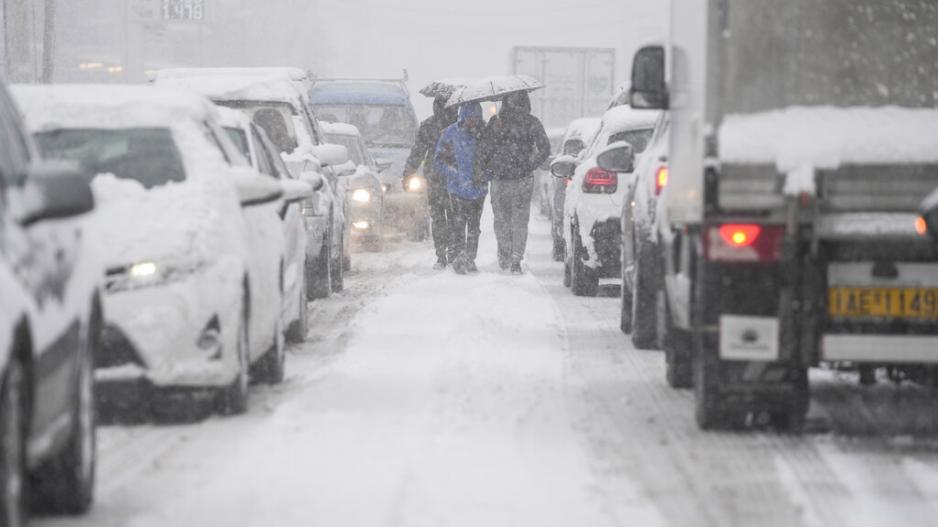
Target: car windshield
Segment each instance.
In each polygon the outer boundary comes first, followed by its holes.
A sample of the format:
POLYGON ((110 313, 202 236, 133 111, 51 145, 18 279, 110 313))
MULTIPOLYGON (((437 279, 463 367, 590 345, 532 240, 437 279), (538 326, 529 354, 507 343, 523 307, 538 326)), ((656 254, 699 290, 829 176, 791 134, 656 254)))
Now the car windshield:
POLYGON ((635 130, 628 131, 611 134, 606 145, 624 141, 632 145, 633 149, 636 154, 642 153, 646 149, 651 138, 654 130, 650 128, 649 129, 635 130))
POLYGON ((408 107, 395 105, 382 106, 374 105, 318 105, 314 108, 319 119, 326 122, 337 122, 351 124, 358 128, 366 144, 380 146, 411 146, 414 142, 417 124, 408 107))
POLYGON ((90 171, 97 174, 112 174, 119 178, 135 180, 147 189, 185 180, 186 174, 179 151, 169 129, 161 128, 133 128, 114 130, 80 129, 62 129, 38 133, 35 137, 40 151, 45 158, 77 162, 90 171))
POLYGON ((357 165, 364 165, 365 163, 364 155, 360 147, 360 143, 358 138, 354 136, 343 134, 326 134, 326 138, 329 143, 335 144, 346 147, 350 160, 357 165))
POLYGON ((225 127, 224 130, 233 143, 246 159, 251 159, 250 148, 245 130, 240 127, 225 127))
POLYGON ((217 105, 241 110, 257 125, 265 131, 273 144, 281 152, 291 153, 295 151, 299 144, 297 131, 295 127, 294 118, 296 114, 293 110, 292 106, 286 103, 249 101, 217 101, 217 105))

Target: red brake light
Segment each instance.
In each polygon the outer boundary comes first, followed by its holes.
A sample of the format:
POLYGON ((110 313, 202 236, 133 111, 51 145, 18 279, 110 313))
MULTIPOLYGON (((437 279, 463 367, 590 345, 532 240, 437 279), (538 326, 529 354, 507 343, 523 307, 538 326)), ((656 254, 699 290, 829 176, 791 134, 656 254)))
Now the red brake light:
POLYGON ((617 173, 605 170, 595 166, 586 173, 583 184, 583 190, 587 193, 612 194, 616 192, 618 187, 618 177, 617 173))
POLYGON ((773 225, 743 224, 726 224, 718 226, 709 227, 706 231, 705 246, 705 257, 711 261, 738 262, 776 262, 781 259, 785 230, 784 226, 773 225))
POLYGON ((719 230, 721 237, 727 245, 738 248, 741 247, 748 247, 754 244, 760 234, 762 229, 759 225, 744 225, 731 224, 721 226, 719 230))
POLYGON ((657 169, 655 180, 655 194, 660 195, 663 189, 667 186, 669 178, 669 168, 666 166, 662 166, 657 169))

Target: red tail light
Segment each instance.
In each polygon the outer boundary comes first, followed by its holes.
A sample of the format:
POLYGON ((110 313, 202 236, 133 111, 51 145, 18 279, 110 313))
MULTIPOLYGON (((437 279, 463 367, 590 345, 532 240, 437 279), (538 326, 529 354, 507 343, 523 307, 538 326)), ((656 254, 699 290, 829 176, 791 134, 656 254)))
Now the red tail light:
POLYGON ((605 170, 598 167, 594 167, 587 172, 584 179, 583 187, 584 193, 612 194, 616 192, 618 187, 618 177, 617 173, 605 170))
POLYGON ((669 180, 669 168, 666 166, 662 166, 657 169, 655 180, 655 194, 659 196, 667 185, 669 180))
POLYGON ((738 262, 776 262, 780 260, 785 233, 784 226, 765 226, 754 224, 726 224, 709 227, 706 231, 705 244, 706 258, 711 261, 738 262))

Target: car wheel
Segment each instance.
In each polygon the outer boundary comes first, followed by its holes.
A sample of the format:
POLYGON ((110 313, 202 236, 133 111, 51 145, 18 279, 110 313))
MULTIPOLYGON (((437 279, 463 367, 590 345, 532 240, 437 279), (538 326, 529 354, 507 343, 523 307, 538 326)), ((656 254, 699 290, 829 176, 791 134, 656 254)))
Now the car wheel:
POLYGON ((634 261, 634 286, 632 292, 632 326, 631 336, 633 345, 638 349, 645 350, 654 348, 657 340, 657 289, 652 262, 656 261, 654 247, 647 243, 636 243, 634 261))
POLYGON ((305 341, 308 333, 308 311, 307 288, 304 275, 304 283, 298 288, 299 293, 297 318, 288 326, 287 335, 287 340, 292 343, 301 343, 305 341))
POLYGON ((589 297, 595 297, 598 293, 598 277, 596 271, 585 265, 584 259, 586 251, 581 242, 578 231, 578 227, 574 226, 571 238, 573 246, 573 250, 571 270, 571 283, 574 296, 589 297))
POLYGON ((247 298, 243 302, 242 311, 237 334, 236 352, 238 361, 238 373, 232 384, 222 390, 220 405, 220 412, 226 415, 234 415, 246 413, 248 407, 249 387, 249 373, 250 363, 248 329, 248 313, 247 298))
POLYGON ((284 336, 282 331, 281 325, 278 321, 274 330, 274 339, 269 348, 258 362, 254 370, 254 378, 258 381, 273 385, 281 383, 285 376, 285 364, 286 356, 284 336))
MULTIPOLYGON (((344 288, 344 278, 345 268, 344 255, 340 255, 332 265, 332 292, 341 292, 344 288)), ((343 239, 339 246, 342 247, 344 243, 344 234, 343 239)))
POLYGON ((0 451, 0 518, 5 526, 18 527, 25 524, 25 503, 24 499, 25 481, 25 453, 26 411, 27 403, 25 387, 25 377, 22 365, 16 360, 10 360, 0 393, 0 434, 2 434, 3 447, 0 451))
POLYGON ((622 272, 622 284, 620 288, 620 328, 621 332, 627 335, 631 333, 633 329, 632 324, 632 307, 633 303, 632 292, 628 284, 624 262, 622 272))
POLYGON ((560 262, 564 260, 564 242, 563 238, 555 235, 552 238, 553 243, 552 250, 552 257, 554 261, 560 262))
POLYGON ((672 316, 667 302, 666 291, 658 291, 657 299, 658 337, 658 345, 665 351, 666 373, 666 379, 670 387, 677 389, 691 388, 693 384, 693 356, 691 350, 691 342, 688 333, 678 328, 674 325, 672 316))
POLYGON ((331 240, 327 235, 327 239, 321 249, 319 257, 315 263, 311 266, 307 266, 307 275, 306 280, 307 294, 307 298, 311 300, 328 298, 332 294, 333 274, 335 271, 333 267, 332 248, 331 240))

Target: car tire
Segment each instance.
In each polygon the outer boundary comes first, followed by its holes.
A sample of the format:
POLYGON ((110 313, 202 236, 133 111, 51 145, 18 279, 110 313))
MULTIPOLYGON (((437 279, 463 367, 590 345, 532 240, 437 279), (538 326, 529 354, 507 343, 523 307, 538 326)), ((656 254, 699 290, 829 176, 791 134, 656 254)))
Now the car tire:
POLYGON ((564 261, 564 241, 562 237, 552 236, 552 257, 554 261, 559 262, 564 261))
POLYGON ((249 375, 250 365, 248 327, 249 322, 247 298, 243 300, 242 312, 239 323, 236 350, 238 361, 238 373, 232 384, 222 389, 220 396, 220 412, 225 415, 236 415, 243 414, 248 410, 249 386, 249 375))
POLYGON ((0 432, 3 443, 0 449, 0 521, 3 525, 20 527, 26 523, 25 491, 26 485, 25 469, 26 457, 27 408, 28 403, 24 368, 18 360, 11 358, 0 388, 0 432))
POLYGON ((666 379, 670 387, 677 389, 693 388, 693 358, 690 339, 688 333, 674 326, 673 319, 667 302, 666 291, 658 291, 657 300, 658 311, 657 315, 658 321, 658 345, 665 352, 666 372, 666 379))
POLYGON ((311 300, 328 298, 332 293, 333 273, 336 272, 333 266, 331 237, 328 236, 321 249, 319 256, 312 266, 307 266, 306 278, 307 298, 311 300))
POLYGON ((271 385, 279 384, 285 379, 285 371, 286 349, 284 336, 279 321, 274 329, 274 339, 269 348, 261 358, 253 369, 254 373, 253 378, 258 381, 271 385))
POLYGON ((291 343, 304 343, 307 337, 309 328, 308 323, 308 311, 307 288, 304 275, 304 282, 299 288, 298 311, 297 318, 289 324, 286 336, 287 340, 291 343))
POLYGON ((622 275, 622 284, 620 288, 620 331, 624 334, 629 335, 632 331, 632 324, 633 318, 632 313, 633 297, 632 292, 627 283, 626 272, 623 264, 622 275))
MULTIPOLYGON (((344 255, 341 254, 332 265, 332 276, 331 274, 332 281, 331 285, 332 287, 332 292, 336 293, 344 290, 344 276, 346 268, 344 255)), ((344 235, 343 235, 339 245, 340 247, 344 247, 344 235)))
POLYGON ((573 252, 571 268, 571 280, 573 295, 581 297, 595 297, 598 293, 598 277, 597 272, 584 264, 585 249, 582 244, 579 237, 577 227, 574 225, 571 239, 574 247, 573 252))
POLYGON ((96 449, 96 418, 93 358, 100 339, 100 317, 95 317, 89 333, 86 348, 81 355, 72 415, 72 429, 62 450, 46 462, 30 477, 36 503, 46 510, 57 513, 70 514, 80 514, 86 512, 92 504, 95 479, 96 449))
POLYGON ((635 243, 635 253, 634 287, 632 291, 632 309, 631 339, 635 348, 642 350, 654 349, 657 339, 657 283, 654 273, 656 268, 653 264, 657 261, 654 247, 647 243, 635 243))

